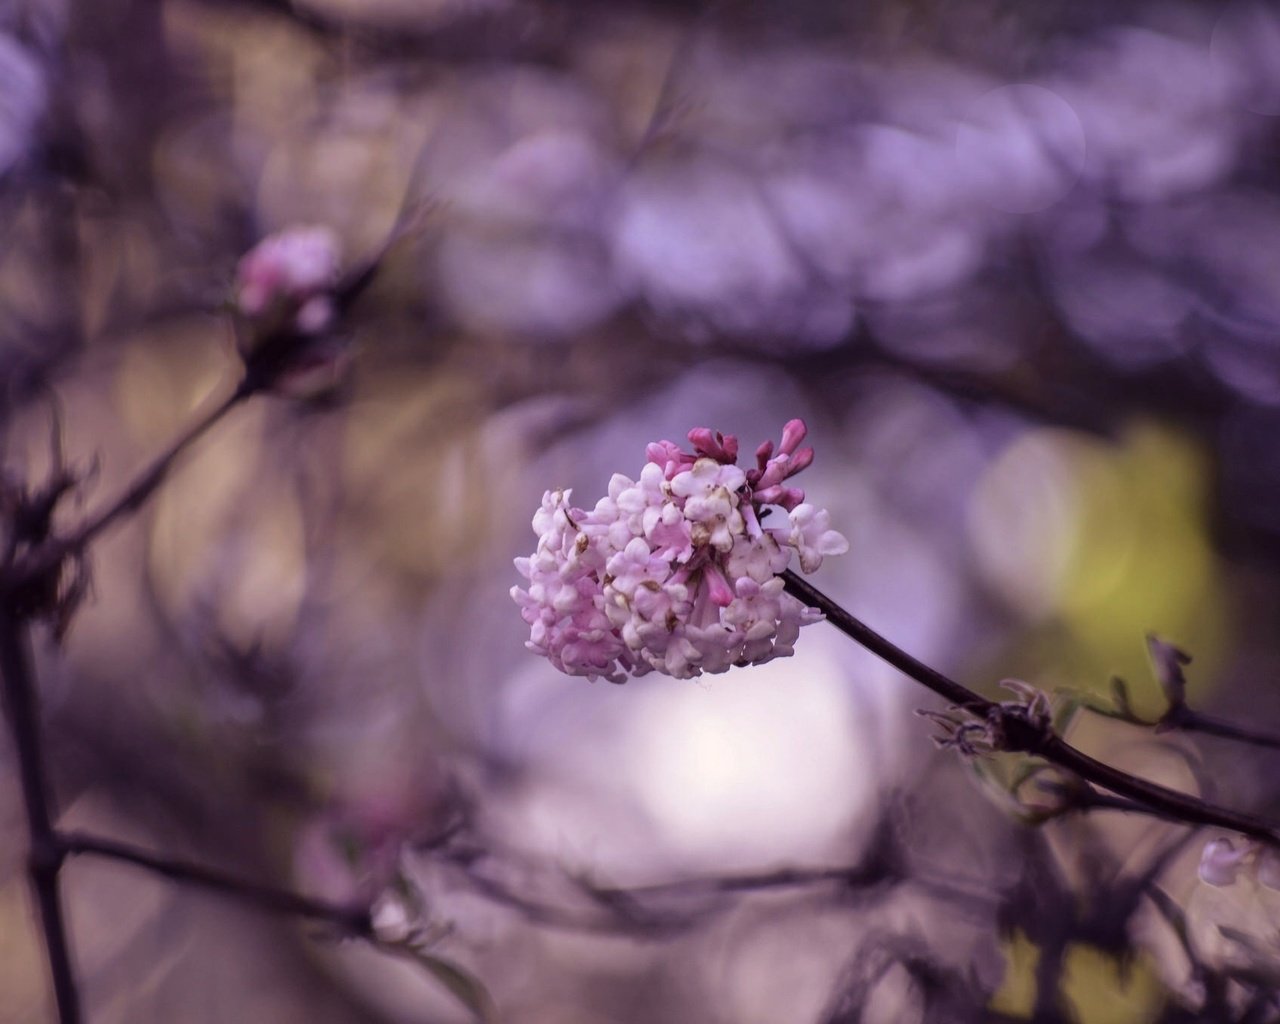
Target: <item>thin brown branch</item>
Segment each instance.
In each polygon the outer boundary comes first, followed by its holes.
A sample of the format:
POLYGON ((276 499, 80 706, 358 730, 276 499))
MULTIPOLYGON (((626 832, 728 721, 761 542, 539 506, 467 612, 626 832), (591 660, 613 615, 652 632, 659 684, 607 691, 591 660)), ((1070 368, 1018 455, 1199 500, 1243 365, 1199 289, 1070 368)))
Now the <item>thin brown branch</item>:
POLYGON ((4 702, 17 756, 22 795, 29 836, 28 874, 40 915, 60 1024, 78 1024, 82 1017, 68 939, 60 903, 59 872, 63 857, 52 822, 39 723, 39 714, 26 625, 6 606, 0 608, 0 671, 3 677, 4 702))
POLYGON ((1123 813, 1144 815, 1168 822, 1181 823, 1181 819, 1158 808, 1153 808, 1134 800, 1101 792, 1091 787, 1087 787, 1087 796, 1082 795, 1077 798, 1080 802, 1067 808, 1064 813, 1090 812, 1097 810, 1109 810, 1123 813))
POLYGON ((853 888, 873 885, 889 879, 884 872, 859 865, 839 867, 815 868, 783 868, 766 872, 683 879, 634 887, 610 887, 588 886, 588 890, 594 898, 605 901, 621 898, 633 900, 649 897, 688 897, 741 893, 832 884, 853 888))
MULTIPOLYGON (((55 564, 67 555, 79 553, 94 539, 121 517, 140 508, 166 478, 180 456, 193 444, 243 401, 255 393, 256 385, 246 376, 231 393, 215 404, 184 431, 108 505, 92 515, 68 536, 55 543, 53 552, 46 555, 47 561, 55 564)), ((46 563, 45 568, 53 567, 46 563)))
POLYGON ((919 661, 884 638, 796 574, 790 571, 782 573, 786 591, 812 608, 821 611, 832 624, 869 651, 962 710, 984 720, 997 721, 1006 729, 1010 742, 1004 749, 1032 753, 1114 794, 1135 801, 1150 812, 1190 825, 1220 827, 1273 844, 1280 844, 1280 832, 1274 824, 1254 815, 1223 808, 1198 798, 1142 779, 1095 759, 1067 743, 1048 726, 1038 727, 1029 718, 1011 719, 1004 714, 1005 706, 981 695, 919 661))
POLYGON ((1197 711, 1182 704, 1176 712, 1165 716, 1158 725, 1165 727, 1224 738, 1251 745, 1280 750, 1280 734, 1243 725, 1197 711))
POLYGON ((312 898, 245 879, 186 861, 153 853, 133 845, 82 832, 57 834, 58 846, 68 855, 88 855, 125 863, 176 882, 211 890, 271 912, 291 915, 332 924, 342 932, 356 937, 374 938, 369 908, 358 905, 339 904, 312 898))
POLYGON ((787 569, 782 575, 786 591, 810 607, 820 611, 837 628, 868 650, 946 700, 956 708, 983 718, 999 707, 998 703, 982 696, 918 660, 877 633, 801 577, 787 569))
POLYGON ((1139 715, 1130 704, 1126 685, 1120 679, 1112 679, 1113 705, 1109 705, 1095 697, 1085 696, 1080 700, 1079 707, 1092 713, 1141 728, 1153 729, 1158 732, 1177 731, 1213 736, 1264 748, 1280 750, 1280 733, 1265 729, 1256 728, 1201 712, 1193 708, 1180 695, 1160 716, 1150 718, 1139 715))
POLYGON ((617 923, 590 913, 579 913, 558 904, 529 897, 507 883, 463 866, 459 867, 467 883, 478 893, 493 903, 507 907, 517 912, 533 923, 555 928, 586 933, 615 933, 618 929, 617 923))

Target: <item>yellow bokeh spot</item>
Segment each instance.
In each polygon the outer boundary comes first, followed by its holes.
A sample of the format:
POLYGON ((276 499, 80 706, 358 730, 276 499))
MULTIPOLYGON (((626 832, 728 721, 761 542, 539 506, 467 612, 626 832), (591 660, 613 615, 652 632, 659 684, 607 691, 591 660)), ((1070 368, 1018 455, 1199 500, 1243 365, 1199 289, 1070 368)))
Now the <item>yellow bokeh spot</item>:
POLYGON ((1146 961, 1140 957, 1123 969, 1117 958, 1089 945, 1075 944, 1068 949, 1065 960, 1062 990, 1068 1002, 1075 1008, 1080 1024, 1138 1024, 1155 1019, 1164 1002, 1164 988, 1146 961))
POLYGON ((249 406, 196 446, 199 472, 177 470, 156 498, 154 528, 150 537, 149 564, 157 596, 173 612, 203 609, 211 613, 220 631, 235 644, 247 647, 259 642, 284 643, 290 635, 305 596, 307 563, 300 500, 288 477, 275 472, 264 448, 265 406, 249 406))
POLYGON ((230 350, 230 335, 225 324, 212 317, 180 318, 136 332, 123 352, 115 377, 115 394, 122 417, 133 436, 148 446, 162 444, 187 425, 198 409, 214 396, 230 390, 237 374, 230 350))
POLYGON ((370 524, 360 538, 377 560, 418 575, 444 574, 486 551, 492 501, 491 483, 497 479, 492 453, 486 452, 476 426, 484 409, 479 395, 464 377, 443 370, 421 375, 400 371, 395 376, 368 382, 369 393, 353 404, 346 423, 342 454, 344 479, 351 492, 359 497, 356 513, 370 524))
POLYGON ((1197 661, 1190 675, 1194 688, 1205 687, 1227 642, 1228 616, 1218 567, 1207 530, 1209 465, 1200 445, 1187 436, 1152 422, 1138 421, 1113 442, 1065 429, 1029 430, 1002 452, 976 487, 969 511, 969 534, 981 573, 994 591, 1034 629, 1022 657, 1027 666, 1053 666, 1053 678, 1039 677, 1035 681, 1106 691, 1111 675, 1124 676, 1140 710, 1159 711, 1163 702, 1147 661, 1144 636, 1152 630, 1190 651, 1197 661))
POLYGON ((1136 697, 1159 700, 1147 663, 1143 636, 1151 630, 1178 642, 1197 657, 1192 677, 1203 684, 1223 648, 1226 619, 1221 583, 1207 531, 1208 464, 1201 450, 1188 439, 1152 425, 1140 425, 1129 431, 1119 447, 1084 446, 1075 457, 1077 486, 1082 498, 1074 533, 1073 553, 1061 596, 1061 614, 1075 640, 1093 657, 1104 679, 1114 672, 1127 678, 1136 697))
POLYGON ((1002 942, 1006 965, 1005 973, 1000 986, 993 995, 989 1004, 991 1010, 1013 1017, 1029 1019, 1034 1009, 1036 994, 1036 981, 1035 976, 1040 954, 1039 950, 1020 930, 1002 942))
MULTIPOLYGON (((1079 1024, 1142 1024, 1157 1017, 1164 1001, 1165 989, 1142 956, 1123 967, 1117 958, 1093 946, 1076 943, 1067 948, 1060 971, 1061 997, 1073 1008, 1079 1024)), ((1037 1000, 1036 972, 1040 965, 1041 950, 1019 931, 1003 942, 1006 968, 1002 982, 989 1003, 989 1009, 1012 1017, 1030 1019, 1037 1000)))

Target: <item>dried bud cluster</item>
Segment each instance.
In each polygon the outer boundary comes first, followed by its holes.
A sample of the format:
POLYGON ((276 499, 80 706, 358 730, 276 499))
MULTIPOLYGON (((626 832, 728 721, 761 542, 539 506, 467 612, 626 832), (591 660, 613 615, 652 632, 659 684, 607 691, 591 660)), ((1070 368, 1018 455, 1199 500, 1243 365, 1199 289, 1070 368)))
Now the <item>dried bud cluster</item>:
POLYGON ((813 462, 813 449, 799 447, 807 432, 802 420, 787 423, 778 450, 768 441, 757 450, 756 467, 745 471, 737 466, 738 439, 703 428, 690 431, 691 453, 666 440, 648 445, 648 461, 637 480, 615 473, 604 496, 590 512, 570 505, 570 491, 547 491, 532 523, 539 543, 532 557, 516 559, 516 567, 530 583, 511 592, 532 632, 527 646, 566 673, 619 682, 655 670, 683 679, 792 654, 799 628, 822 617, 783 592, 781 574, 796 551, 804 572, 816 571, 824 556, 846 552, 847 540, 829 527, 829 513, 804 502, 804 492, 784 482, 813 462), (786 520, 775 527, 761 525, 770 512, 786 520))

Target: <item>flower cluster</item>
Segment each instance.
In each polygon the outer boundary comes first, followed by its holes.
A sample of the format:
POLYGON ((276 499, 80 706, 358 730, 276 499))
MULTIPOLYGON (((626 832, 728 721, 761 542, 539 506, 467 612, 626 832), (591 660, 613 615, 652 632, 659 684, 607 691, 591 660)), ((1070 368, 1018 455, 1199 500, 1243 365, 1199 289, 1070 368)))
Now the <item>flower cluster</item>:
POLYGON ((703 428, 690 431, 691 453, 666 440, 648 445, 647 462, 637 480, 615 473, 604 496, 590 512, 570 505, 570 491, 547 491, 532 523, 539 542, 534 555, 515 560, 529 587, 510 591, 532 633, 527 646, 566 673, 619 682, 655 670, 683 679, 726 671, 730 666, 762 663, 791 653, 800 627, 822 618, 783 591, 782 573, 795 551, 805 572, 816 571, 824 556, 846 552, 847 540, 829 527, 829 513, 804 502, 804 493, 787 482, 813 461, 813 448, 799 448, 807 429, 801 420, 791 420, 785 427, 780 446, 765 442, 756 452, 756 466, 745 471, 737 466, 738 439, 703 428))
POLYGON ((295 226, 266 237, 240 260, 236 272, 235 300, 238 310, 249 320, 284 320, 293 331, 308 335, 321 333, 334 323, 335 311, 332 294, 339 277, 339 245, 333 230, 322 226, 295 226))

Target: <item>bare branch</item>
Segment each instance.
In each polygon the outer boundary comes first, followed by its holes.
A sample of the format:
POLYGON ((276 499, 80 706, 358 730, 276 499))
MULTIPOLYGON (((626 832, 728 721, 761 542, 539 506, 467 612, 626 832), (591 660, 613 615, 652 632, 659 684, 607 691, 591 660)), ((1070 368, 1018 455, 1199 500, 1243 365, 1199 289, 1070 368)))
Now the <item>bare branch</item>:
POLYGON ((1280 750, 1280 733, 1254 728, 1203 713, 1184 705, 1174 713, 1167 715, 1157 724, 1162 727, 1224 738, 1251 745, 1280 750))
POLYGON ((6 600, 0 607, 0 671, 3 675, 4 701, 17 755, 24 808, 29 832, 28 874, 40 914, 60 1024, 78 1024, 82 1017, 65 924, 60 906, 59 875, 63 854, 53 827, 39 725, 38 701, 34 683, 26 624, 16 618, 6 600))
POLYGON ((244 879, 190 862, 152 853, 136 846, 82 832, 58 834, 58 844, 67 855, 88 855, 128 864, 174 881, 212 890, 274 913, 288 914, 332 924, 343 933, 362 938, 373 938, 373 931, 369 909, 364 906, 331 903, 244 879))
POLYGON ((1185 824, 1228 829, 1274 845, 1280 844, 1280 832, 1274 824, 1251 814, 1230 810, 1178 791, 1148 781, 1097 760, 1067 743, 1046 724, 1029 715, 1009 716, 1001 704, 984 697, 921 662, 882 637, 799 576, 788 570, 782 574, 787 592, 811 607, 821 611, 833 625, 871 652, 964 711, 997 725, 1003 750, 1020 751, 1036 755, 1116 795, 1132 800, 1151 812, 1185 824))
POLYGON ((51 550, 43 553, 34 570, 50 568, 67 555, 80 553, 89 543, 121 517, 140 508, 164 481, 178 459, 186 450, 237 406, 255 392, 255 387, 246 376, 233 392, 216 404, 175 439, 164 452, 136 477, 117 498, 82 524, 67 537, 56 542, 51 550))

